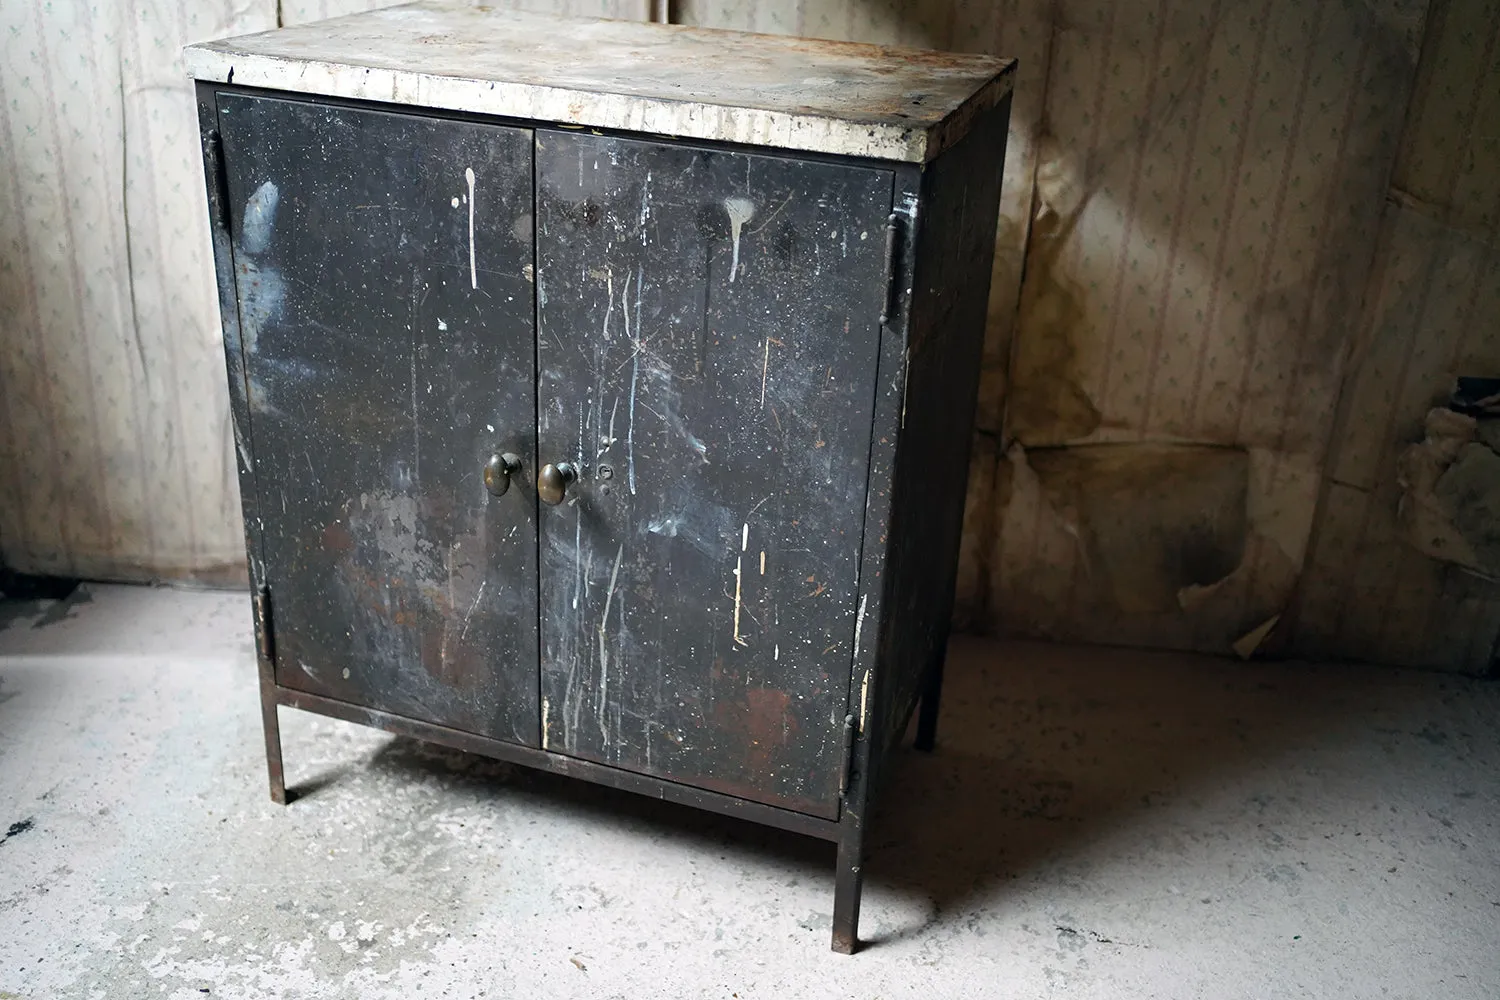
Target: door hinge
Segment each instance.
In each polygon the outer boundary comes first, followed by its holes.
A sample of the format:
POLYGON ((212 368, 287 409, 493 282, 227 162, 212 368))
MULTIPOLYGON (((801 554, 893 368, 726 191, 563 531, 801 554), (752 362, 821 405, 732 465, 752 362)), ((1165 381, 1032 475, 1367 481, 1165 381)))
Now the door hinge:
POLYGON ((203 142, 206 168, 208 173, 210 208, 213 223, 227 233, 229 232, 229 203, 227 174, 224 162, 222 137, 218 129, 210 129, 203 135, 203 142))
POLYGON ((254 599, 257 655, 262 671, 273 670, 275 661, 275 648, 269 586, 263 585, 258 588, 254 599))
POLYGON ((843 725, 842 742, 842 750, 843 760, 839 786, 839 797, 844 797, 847 793, 850 785, 854 762, 854 753, 856 730, 856 720, 854 714, 850 714, 845 717, 843 725))
POLYGON ((897 261, 900 230, 900 217, 893 212, 888 218, 885 233, 885 248, 883 297, 879 322, 882 327, 888 323, 892 314, 896 295, 897 261))

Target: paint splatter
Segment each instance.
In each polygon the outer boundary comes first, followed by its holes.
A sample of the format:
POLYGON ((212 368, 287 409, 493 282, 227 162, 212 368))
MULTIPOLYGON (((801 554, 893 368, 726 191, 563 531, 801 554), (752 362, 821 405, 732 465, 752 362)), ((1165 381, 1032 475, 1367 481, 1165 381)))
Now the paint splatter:
POLYGON ((471 274, 471 288, 477 289, 477 274, 474 232, 475 200, 475 173, 471 167, 466 167, 465 174, 468 190, 468 218, 469 258, 471 274))
POLYGON ((603 611, 598 629, 598 639, 601 665, 600 672, 598 702, 596 708, 596 717, 603 741, 607 744, 610 740, 606 722, 608 704, 607 687, 609 661, 606 628, 618 580, 618 575, 623 555, 623 544, 618 547, 603 611))
POLYGON ((733 622, 733 641, 738 646, 746 647, 750 644, 740 636, 740 627, 742 604, 742 571, 744 554, 748 547, 748 521, 742 527, 742 547, 736 563, 734 573, 736 581, 735 592, 735 604, 733 622))
POLYGON ((279 190, 273 182, 268 180, 259 186, 246 202, 241 231, 241 248, 248 253, 257 254, 264 252, 269 246, 279 201, 279 190))
POLYGON ((748 198, 741 196, 732 196, 725 199, 723 203, 731 227, 732 245, 732 260, 728 283, 733 283, 736 276, 740 254, 741 234, 742 226, 753 218, 756 206, 748 198))

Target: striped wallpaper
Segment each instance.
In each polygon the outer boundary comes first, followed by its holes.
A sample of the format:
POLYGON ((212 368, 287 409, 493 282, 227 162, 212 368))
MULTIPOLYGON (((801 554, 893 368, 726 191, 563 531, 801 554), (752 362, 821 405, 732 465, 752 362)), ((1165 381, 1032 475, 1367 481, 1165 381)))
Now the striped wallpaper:
MULTIPOLYGON (((1401 530, 1398 460, 1456 374, 1500 374, 1500 278, 1495 239, 1500 212, 1500 8, 1486 0, 883 0, 678 0, 672 14, 681 23, 989 52, 1020 58, 960 580, 960 623, 974 629, 1062 639, 1210 650, 1251 649, 1482 671, 1492 664, 1500 617, 1496 584, 1417 551, 1401 530)), ((116 578, 233 580, 242 575, 241 541, 188 87, 175 60, 181 43, 366 9, 369 0, 136 0, 123 4, 18 0, 0 6, 0 463, 0 552, 14 568, 116 578)), ((626 17, 648 17, 647 0, 542 3, 526 6, 626 17)))

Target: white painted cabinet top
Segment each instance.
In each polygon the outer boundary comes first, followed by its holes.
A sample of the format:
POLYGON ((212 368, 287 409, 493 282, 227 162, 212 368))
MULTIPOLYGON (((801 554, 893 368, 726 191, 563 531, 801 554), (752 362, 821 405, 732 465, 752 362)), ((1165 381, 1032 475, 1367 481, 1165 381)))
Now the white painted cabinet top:
POLYGON ((591 127, 912 162, 928 161, 961 138, 977 115, 1002 101, 1012 88, 1014 60, 989 57, 623 21, 567 18, 427 1, 187 47, 184 58, 190 75, 199 80, 591 127))

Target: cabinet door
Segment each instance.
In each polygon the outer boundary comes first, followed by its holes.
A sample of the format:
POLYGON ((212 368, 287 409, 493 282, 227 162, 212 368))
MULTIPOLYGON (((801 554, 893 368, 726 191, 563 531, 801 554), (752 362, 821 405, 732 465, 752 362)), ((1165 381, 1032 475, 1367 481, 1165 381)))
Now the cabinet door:
POLYGON ((534 446, 535 404, 531 137, 523 130, 248 96, 220 95, 217 107, 224 146, 262 551, 272 604, 278 684, 499 739, 535 745, 537 738, 534 446), (520 456, 527 472, 500 497, 486 490, 484 470, 492 455, 520 456))
POLYGON ((892 175, 878 170, 579 134, 537 131, 539 462, 574 464, 581 472, 563 505, 541 509, 542 720, 544 744, 554 750, 823 816, 836 816, 853 647, 859 631, 858 572, 884 277, 884 226, 891 206, 892 175))

